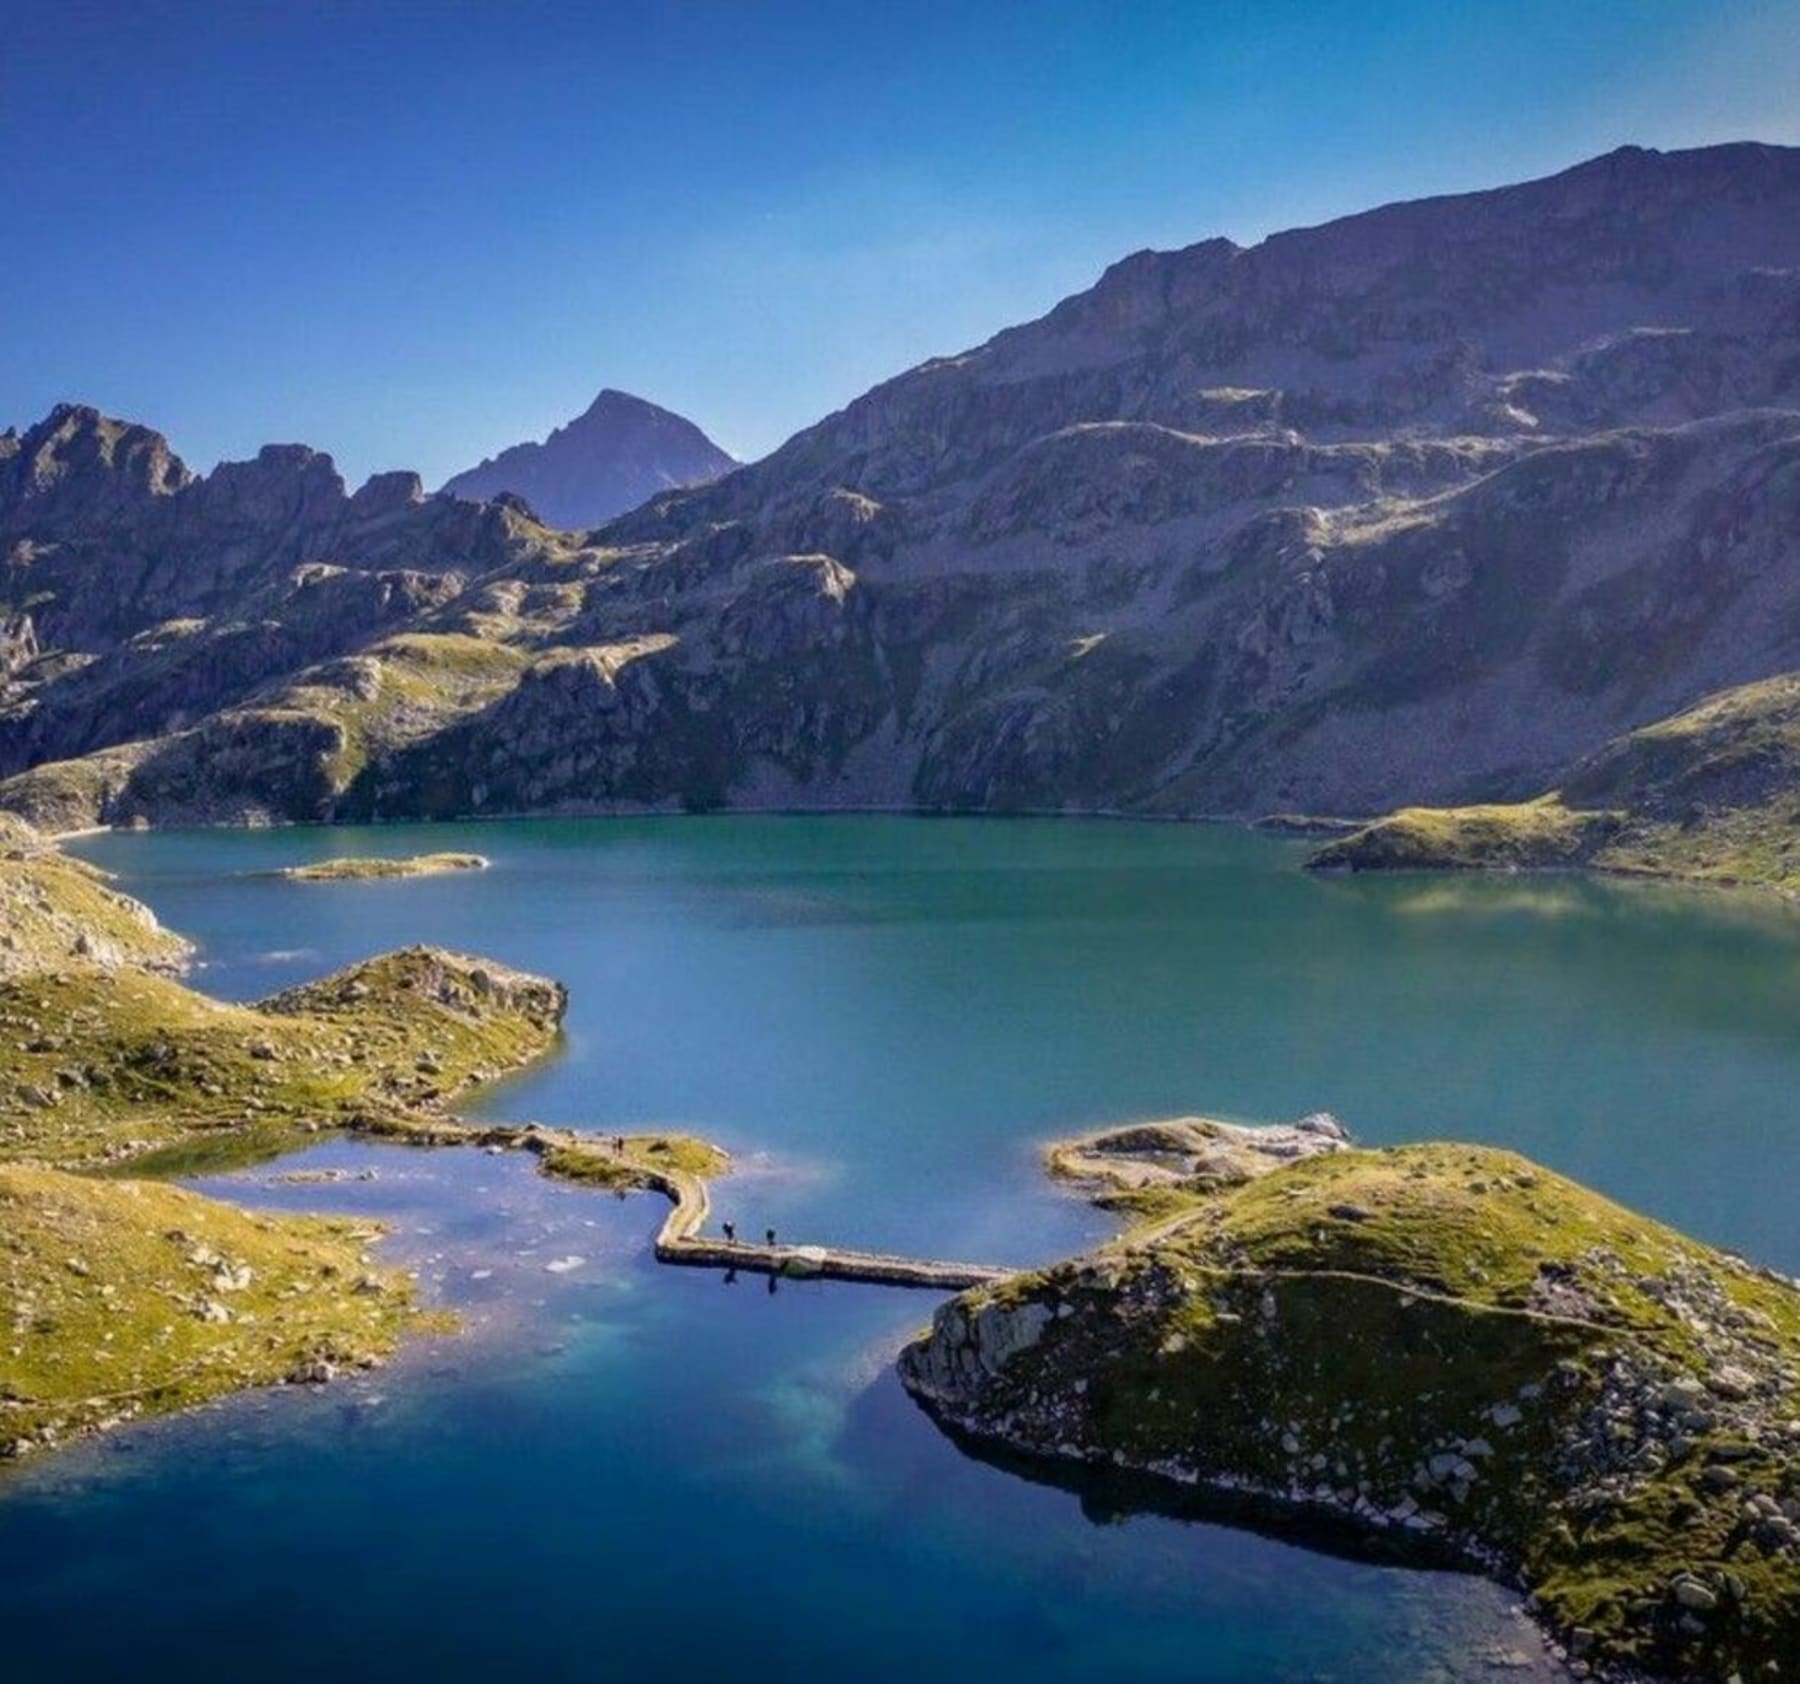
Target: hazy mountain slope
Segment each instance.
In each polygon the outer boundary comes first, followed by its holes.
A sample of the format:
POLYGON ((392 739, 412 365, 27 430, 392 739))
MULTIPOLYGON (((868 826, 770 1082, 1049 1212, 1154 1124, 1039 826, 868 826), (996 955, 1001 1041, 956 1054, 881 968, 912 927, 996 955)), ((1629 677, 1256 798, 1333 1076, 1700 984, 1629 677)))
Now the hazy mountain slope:
POLYGON ((587 529, 634 508, 662 490, 705 483, 731 471, 738 464, 689 420, 644 400, 612 389, 604 389, 585 412, 541 441, 517 444, 448 480, 442 490, 458 497, 482 502, 502 493, 515 494, 551 525, 571 529, 587 529))
POLYGON ((962 355, 933 360, 875 389, 725 485, 666 503, 677 527, 754 508, 773 496, 844 483, 877 497, 906 497, 980 475, 1000 457, 1078 422, 1132 420, 1209 436, 1389 439, 1398 434, 1535 438, 1634 424, 1663 425, 1794 398, 1800 231, 1793 222, 1800 158, 1794 149, 1738 144, 1670 155, 1628 148, 1543 180, 1475 194, 1398 204, 1241 248, 1217 238, 1172 253, 1141 252, 1112 266, 1094 288, 962 355), (1763 354, 1772 334, 1784 354, 1763 354))
MULTIPOLYGON (((1538 183, 1384 209, 1240 249, 1224 241, 1128 259, 1045 317, 889 381, 757 463, 703 488, 669 493, 581 540, 535 528, 519 511, 427 499, 396 527, 410 546, 352 568, 407 567, 417 597, 354 644, 358 663, 394 632, 480 641, 503 652, 479 685, 361 726, 377 676, 331 664, 353 647, 273 651, 265 678, 182 739, 0 789, 21 811, 143 818, 392 816, 743 803, 1137 810, 1165 813, 1381 812, 1400 804, 1533 796, 1582 755, 1716 691, 1800 668, 1800 151, 1737 145, 1674 155, 1625 150, 1538 183)), ((0 568, 0 624, 17 624, 0 766, 28 764, 167 729, 148 704, 98 709, 89 689, 124 696, 171 656, 102 644, 100 619, 140 617, 134 571, 101 562, 115 507, 203 505, 131 430, 106 423, 115 464, 71 515, 72 488, 53 491, 48 555, 95 599, 78 617, 24 606, 47 561, 35 535, 0 568)), ((207 524, 180 568, 183 581, 229 583, 207 524)), ((259 529, 286 559, 296 515, 259 529)), ((19 532, 17 491, 0 494, 0 533, 19 532)), ((328 542, 371 553, 352 522, 328 542)), ((293 621, 286 597, 256 624, 293 621)))

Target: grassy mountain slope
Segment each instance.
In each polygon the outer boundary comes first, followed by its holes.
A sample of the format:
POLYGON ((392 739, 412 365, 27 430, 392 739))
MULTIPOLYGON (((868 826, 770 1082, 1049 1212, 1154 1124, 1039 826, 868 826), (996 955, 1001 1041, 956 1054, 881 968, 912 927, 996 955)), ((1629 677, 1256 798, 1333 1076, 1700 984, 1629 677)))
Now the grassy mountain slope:
POLYGON ((1612 871, 1800 891, 1800 676, 1788 674, 1707 697, 1689 710, 1626 735, 1572 767, 1556 789, 1528 803, 1467 808, 1403 810, 1321 847, 1310 862, 1320 869, 1532 869, 1585 866, 1612 871))

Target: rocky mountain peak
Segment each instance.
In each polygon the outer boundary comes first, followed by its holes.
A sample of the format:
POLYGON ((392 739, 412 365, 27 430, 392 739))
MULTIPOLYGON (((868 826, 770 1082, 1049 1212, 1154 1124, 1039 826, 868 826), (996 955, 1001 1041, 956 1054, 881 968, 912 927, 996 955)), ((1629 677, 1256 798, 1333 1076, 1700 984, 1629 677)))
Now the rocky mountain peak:
MULTIPOLYGON (((648 401, 616 388, 604 387, 597 394, 594 400, 572 426, 588 421, 608 417, 624 417, 649 418, 672 414, 648 401)), ((556 429, 561 432, 567 429, 556 429)))
POLYGON ((1092 289, 1069 300, 1052 312, 1051 320, 1073 321, 1096 312, 1122 325, 1163 316, 1219 289, 1244 249, 1226 237, 1213 237, 1175 251, 1141 250, 1109 266, 1092 289))
POLYGON ((415 471, 399 470, 373 474, 350 499, 350 512, 353 517, 368 517, 414 507, 424 502, 426 497, 421 478, 415 471))
POLYGON ((208 516, 277 527, 335 518, 347 501, 347 488, 330 455, 299 444, 265 444, 254 459, 246 462, 221 462, 202 483, 201 490, 208 516))
POLYGON ((111 419, 92 406, 63 401, 22 434, 10 431, 0 451, 0 532, 57 527, 66 519, 111 521, 126 517, 190 484, 194 477, 161 434, 140 425, 111 419))
POLYGON ((552 431, 542 442, 526 442, 512 447, 447 481, 443 490, 469 500, 487 500, 506 492, 522 498, 550 524, 573 529, 590 527, 634 507, 662 491, 705 483, 730 471, 737 464, 690 421, 648 401, 613 388, 603 388, 581 416, 552 431))

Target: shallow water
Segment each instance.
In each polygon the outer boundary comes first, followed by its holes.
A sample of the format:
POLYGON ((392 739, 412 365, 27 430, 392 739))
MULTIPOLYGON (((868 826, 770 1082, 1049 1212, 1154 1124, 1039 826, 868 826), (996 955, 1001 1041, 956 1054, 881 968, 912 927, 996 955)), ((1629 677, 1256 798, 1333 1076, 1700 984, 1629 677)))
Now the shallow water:
MULTIPOLYGON (((1371 1142, 1445 1136, 1509 1143, 1704 1236, 1800 1270, 1790 1199, 1800 1162, 1800 919, 1771 903, 1561 879, 1321 881, 1300 874, 1296 845, 1224 830, 1073 822, 722 818, 100 838, 81 847, 203 945, 200 987, 248 999, 386 946, 433 940, 563 977, 573 992, 567 1045, 551 1063, 486 1097, 490 1113, 601 1128, 684 1124, 732 1146, 743 1172, 717 1188, 720 1215, 795 1237, 1006 1262, 1053 1257, 1105 1231, 1104 1218, 1044 1185, 1034 1150, 1044 1136, 1112 1119, 1193 1110, 1261 1120, 1328 1106, 1371 1142), (264 874, 301 858, 456 847, 488 853, 491 872, 384 884, 293 885, 264 874)), ((331 1143, 305 1158, 375 1178, 295 1186, 267 1167, 205 1184, 244 1199, 384 1214, 436 1293, 466 1310, 467 1331, 354 1384, 246 1399, 50 1459, 0 1485, 0 1614, 11 1678, 631 1677, 668 1658, 741 1680, 860 1678, 1387 1680, 1542 1676, 1547 1663, 1505 1594, 1472 1579, 1362 1565, 1218 1525, 1086 1515, 1075 1497, 966 1459, 906 1402, 885 1366, 895 1343, 928 1315, 934 1296, 657 1269, 646 1251, 660 1208, 542 1182, 520 1160, 331 1143)))

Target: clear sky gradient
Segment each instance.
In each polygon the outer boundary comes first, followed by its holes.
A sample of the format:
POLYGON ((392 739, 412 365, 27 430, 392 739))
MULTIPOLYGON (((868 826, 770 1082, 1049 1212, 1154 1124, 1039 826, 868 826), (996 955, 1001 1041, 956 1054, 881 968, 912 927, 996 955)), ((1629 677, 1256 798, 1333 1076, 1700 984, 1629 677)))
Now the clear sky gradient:
POLYGON ((1252 3, 1013 0, 553 4, 540 0, 0 0, 0 423, 26 424, 65 397, 159 426, 194 467, 294 439, 332 451, 352 483, 378 468, 417 467, 430 482, 578 413, 603 384, 637 392, 689 415, 739 456, 754 457, 884 377, 1039 313, 1129 251, 1225 234, 1241 241, 1386 201, 1540 175, 1626 142, 1673 148, 1746 137, 1800 143, 1800 0, 1256 0, 1252 3))

